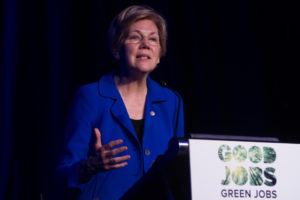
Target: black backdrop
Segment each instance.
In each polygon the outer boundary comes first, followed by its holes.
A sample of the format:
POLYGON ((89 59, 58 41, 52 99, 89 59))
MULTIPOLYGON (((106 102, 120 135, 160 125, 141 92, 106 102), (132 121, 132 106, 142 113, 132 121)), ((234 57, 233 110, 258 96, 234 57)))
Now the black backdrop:
POLYGON ((0 4, 0 35, 1 55, 0 66, 1 96, 0 100, 1 112, 1 188, 0 199, 57 199, 61 194, 54 172, 62 145, 66 120, 74 92, 80 85, 94 81, 111 68, 112 60, 107 50, 107 28, 113 16, 122 9, 131 4, 148 4, 157 10, 167 19, 169 35, 167 56, 161 60, 159 67, 152 74, 153 79, 167 81, 170 86, 178 90, 183 97, 185 112, 185 132, 197 132, 219 134, 264 136, 278 137, 287 142, 299 141, 299 81, 298 77, 299 59, 299 13, 295 4, 285 1, 259 1, 245 0, 241 1, 209 0, 162 1, 96 0, 87 1, 55 0, 2 0, 0 4))

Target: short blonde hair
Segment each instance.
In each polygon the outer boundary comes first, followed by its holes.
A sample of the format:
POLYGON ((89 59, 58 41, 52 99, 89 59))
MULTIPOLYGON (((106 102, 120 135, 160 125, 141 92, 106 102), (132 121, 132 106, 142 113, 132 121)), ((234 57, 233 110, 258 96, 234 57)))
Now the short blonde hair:
POLYGON ((165 19, 163 17, 150 7, 142 5, 134 5, 127 8, 123 10, 116 16, 115 16, 110 25, 109 32, 109 48, 113 54, 119 51, 123 43, 127 36, 130 26, 136 22, 142 20, 146 19, 150 20, 154 22, 158 29, 159 38, 160 46, 160 57, 165 56, 166 52, 167 31, 165 19))

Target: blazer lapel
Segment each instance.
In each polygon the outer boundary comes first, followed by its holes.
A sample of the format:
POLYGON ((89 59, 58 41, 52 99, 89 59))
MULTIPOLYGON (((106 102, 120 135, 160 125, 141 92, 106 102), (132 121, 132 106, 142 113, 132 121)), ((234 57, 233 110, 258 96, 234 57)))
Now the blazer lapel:
POLYGON ((124 104, 122 100, 116 100, 112 106, 111 108, 111 112, 113 115, 124 128, 126 129, 137 138, 137 137, 134 130, 133 126, 131 122, 128 114, 124 104))
POLYGON ((115 85, 113 77, 113 72, 112 72, 103 76, 99 81, 99 94, 104 97, 111 98, 114 102, 111 107, 111 112, 112 114, 120 124, 132 134, 137 138, 133 126, 131 122, 125 106, 119 93, 115 85))
POLYGON ((156 125, 154 124, 153 123, 153 119, 161 116, 156 116, 157 110, 155 110, 155 104, 158 104, 167 101, 167 97, 165 93, 165 88, 162 88, 159 84, 154 81, 149 77, 148 76, 147 83, 148 91, 146 101, 144 117, 145 118, 144 131, 144 135, 151 134, 151 127, 156 125))

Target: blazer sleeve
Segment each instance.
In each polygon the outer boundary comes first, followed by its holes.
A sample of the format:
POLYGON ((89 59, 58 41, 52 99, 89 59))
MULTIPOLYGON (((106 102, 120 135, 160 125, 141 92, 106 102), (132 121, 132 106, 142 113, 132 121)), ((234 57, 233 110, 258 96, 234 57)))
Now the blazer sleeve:
POLYGON ((93 107, 89 102, 84 88, 80 88, 76 93, 71 107, 70 114, 68 120, 66 129, 66 133, 64 143, 64 149, 59 164, 57 168, 58 173, 64 180, 67 187, 72 188, 77 188, 83 191, 86 184, 79 184, 78 179, 80 163, 88 158, 89 148, 89 144, 91 139, 92 133, 91 115, 93 107))

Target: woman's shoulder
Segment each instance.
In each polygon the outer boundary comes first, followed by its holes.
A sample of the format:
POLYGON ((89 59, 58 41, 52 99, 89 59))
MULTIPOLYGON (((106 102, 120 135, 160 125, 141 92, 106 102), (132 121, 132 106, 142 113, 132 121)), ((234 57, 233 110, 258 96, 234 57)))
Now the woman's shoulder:
POLYGON ((178 101, 178 99, 182 99, 180 95, 176 90, 171 87, 169 87, 165 81, 158 81, 160 82, 155 81, 150 78, 148 82, 148 85, 152 91, 151 92, 155 97, 156 95, 158 99, 159 98, 167 100, 173 100, 178 101))
POLYGON ((85 96, 94 95, 96 93, 97 93, 98 88, 97 90, 98 85, 97 82, 90 82, 92 83, 88 83, 81 86, 77 89, 76 94, 76 95, 85 96))
POLYGON ((97 81, 85 84, 79 87, 76 92, 76 96, 86 97, 90 99, 96 99, 108 96, 114 96, 114 88, 113 75, 112 73, 108 73, 101 76, 100 77, 97 81))
POLYGON ((87 83, 82 85, 77 89, 76 93, 88 94, 93 93, 98 93, 99 88, 99 84, 104 81, 105 83, 106 81, 110 75, 111 74, 105 74, 101 76, 100 77, 97 81, 87 83))

